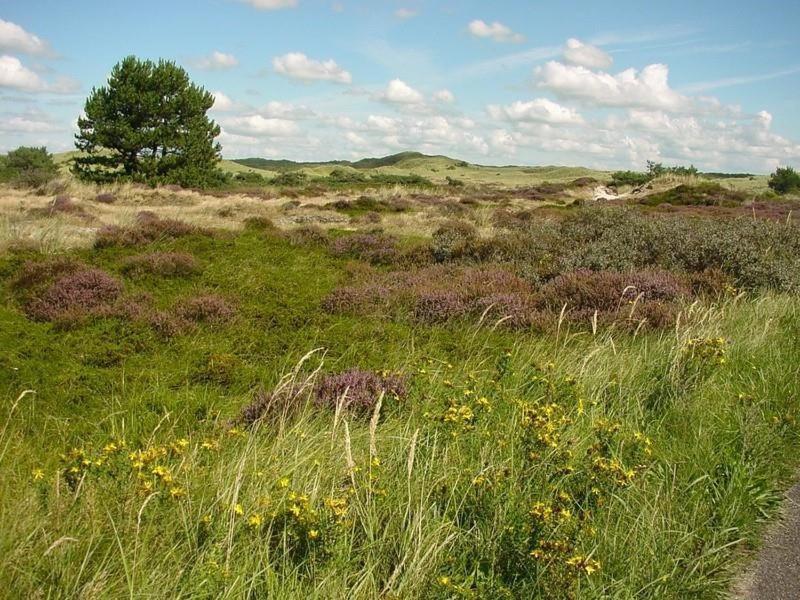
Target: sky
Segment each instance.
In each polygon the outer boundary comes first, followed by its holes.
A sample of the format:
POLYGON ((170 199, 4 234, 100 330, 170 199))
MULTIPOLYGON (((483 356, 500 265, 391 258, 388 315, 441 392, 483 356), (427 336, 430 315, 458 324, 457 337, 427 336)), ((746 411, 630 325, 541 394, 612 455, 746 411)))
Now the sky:
POLYGON ((675 0, 653 4, 639 1, 381 0, 71 0, 0 0, 0 153, 21 145, 46 145, 53 153, 72 149, 76 122, 89 91, 104 84, 113 65, 127 55, 176 61, 217 99, 210 115, 221 125, 224 158, 261 157, 301 160, 357 159, 409 150, 446 155, 482 164, 570 165, 609 169, 643 169, 647 160, 696 166, 707 171, 769 172, 779 165, 800 165, 800 5, 799 1, 675 0))

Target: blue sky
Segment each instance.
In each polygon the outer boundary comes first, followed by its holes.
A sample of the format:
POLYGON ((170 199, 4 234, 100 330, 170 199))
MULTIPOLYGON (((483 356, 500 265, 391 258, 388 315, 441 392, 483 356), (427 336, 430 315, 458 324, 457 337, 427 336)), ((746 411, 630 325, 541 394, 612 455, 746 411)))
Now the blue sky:
POLYGON ((380 155, 406 150, 440 153, 488 164, 566 164, 608 168, 641 168, 649 158, 672 164, 692 163, 706 169, 766 172, 781 164, 800 165, 800 34, 800 3, 794 1, 750 3, 696 0, 663 3, 563 1, 559 3, 461 0, 173 0, 126 2, 90 0, 0 0, 0 152, 21 144, 47 145, 53 151, 71 149, 74 124, 90 88, 103 84, 111 67, 126 54, 175 60, 218 98, 212 115, 223 127, 221 140, 225 157, 262 156, 314 160, 380 155))

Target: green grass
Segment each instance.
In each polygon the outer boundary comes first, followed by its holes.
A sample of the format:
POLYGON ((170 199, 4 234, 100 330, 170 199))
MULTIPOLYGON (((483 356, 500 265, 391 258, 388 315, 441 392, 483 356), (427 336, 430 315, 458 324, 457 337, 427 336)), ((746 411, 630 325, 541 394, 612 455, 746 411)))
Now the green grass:
POLYGON ((673 330, 643 334, 563 328, 555 335, 515 333, 469 323, 427 328, 402 321, 331 316, 319 308, 324 295, 346 276, 347 264, 313 248, 292 246, 278 235, 248 230, 236 236, 193 236, 142 248, 87 250, 74 255, 119 276, 125 257, 151 249, 189 251, 205 266, 202 274, 182 279, 124 279, 128 292, 148 292, 161 308, 206 290, 221 293, 237 304, 236 319, 164 341, 144 327, 106 318, 67 332, 25 319, 8 284, 23 258, 8 254, 0 258, 3 285, 0 324, 0 586, 9 597, 511 598, 722 598, 746 551, 754 546, 798 460, 797 392, 800 322, 796 298, 776 295, 741 297, 716 306, 687 308, 693 315, 673 330), (374 419, 304 405, 290 418, 277 418, 241 435, 228 426, 257 388, 272 389, 286 373, 297 383, 315 371, 338 372, 352 367, 401 372, 409 376, 410 394, 403 400, 387 397, 374 419), (531 526, 544 541, 570 543, 569 552, 549 562, 530 557, 531 526), (179 448, 138 471, 127 453, 173 445, 179 448), (70 473, 72 447, 106 462, 70 473), (537 502, 563 511, 540 522, 531 513, 537 502), (159 464, 175 478, 169 485, 151 471, 159 464), (722 339, 724 344, 713 341, 692 352, 689 341, 722 339), (566 565, 575 556, 599 571, 566 565), (124 439, 125 451, 102 449, 124 439), (169 497, 175 486, 186 496, 169 497))

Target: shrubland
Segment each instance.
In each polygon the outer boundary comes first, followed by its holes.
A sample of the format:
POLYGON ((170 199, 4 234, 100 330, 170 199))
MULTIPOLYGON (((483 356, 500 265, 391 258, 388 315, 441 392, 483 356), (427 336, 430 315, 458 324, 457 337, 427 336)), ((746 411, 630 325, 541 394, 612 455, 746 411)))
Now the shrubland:
POLYGON ((0 264, 0 583, 10 596, 89 597, 121 596, 327 598, 670 598, 723 597, 776 511, 800 457, 798 411, 800 239, 789 199, 766 208, 744 199, 730 207, 691 198, 669 213, 641 204, 581 206, 562 199, 593 184, 538 184, 505 193, 499 189, 379 188, 292 198, 277 194, 205 196, 184 190, 134 188, 127 185, 64 189, 65 201, 25 195, 31 209, 6 204, 9 225, 0 264), (32 243, 19 233, 30 220, 80 228, 84 243, 32 243))

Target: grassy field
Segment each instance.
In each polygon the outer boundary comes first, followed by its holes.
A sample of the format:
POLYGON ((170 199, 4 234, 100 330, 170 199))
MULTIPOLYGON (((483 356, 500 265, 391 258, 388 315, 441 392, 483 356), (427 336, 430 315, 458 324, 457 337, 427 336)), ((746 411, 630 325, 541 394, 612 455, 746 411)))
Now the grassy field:
POLYGON ((800 459, 798 408, 800 242, 790 200, 764 205, 674 207, 663 214, 645 205, 581 207, 581 203, 441 190, 392 189, 307 197, 288 192, 215 196, 186 191, 127 187, 99 190, 68 183, 57 211, 50 196, 3 189, 4 233, 0 267, 0 584, 8 597, 531 598, 723 598, 777 507, 800 459))

